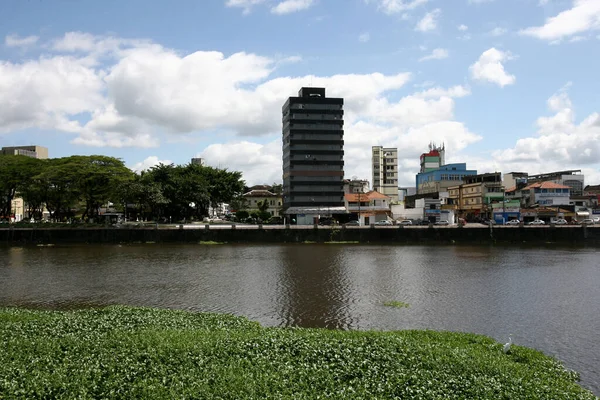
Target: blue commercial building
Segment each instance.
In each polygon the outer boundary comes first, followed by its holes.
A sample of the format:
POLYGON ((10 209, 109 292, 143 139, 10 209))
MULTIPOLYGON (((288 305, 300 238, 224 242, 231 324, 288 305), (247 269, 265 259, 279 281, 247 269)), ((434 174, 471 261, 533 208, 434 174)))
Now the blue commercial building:
POLYGON ((447 164, 431 171, 419 173, 416 176, 416 182, 417 194, 423 194, 441 192, 447 191, 449 187, 463 184, 463 177, 473 175, 477 175, 477 170, 468 170, 466 164, 467 163, 455 163, 453 164, 447 164))

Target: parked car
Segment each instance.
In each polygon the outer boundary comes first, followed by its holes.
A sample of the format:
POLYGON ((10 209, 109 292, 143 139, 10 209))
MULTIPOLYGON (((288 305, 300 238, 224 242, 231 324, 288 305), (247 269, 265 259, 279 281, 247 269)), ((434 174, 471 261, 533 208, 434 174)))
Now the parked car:
POLYGON ((398 222, 399 225, 411 225, 413 224, 412 220, 403 220, 398 222))
POLYGON ((353 221, 350 221, 344 224, 346 226, 360 226, 360 225, 359 221, 355 220, 351 220, 353 221))
POLYGON ((537 219, 537 220, 532 221, 527 224, 529 225, 545 225, 545 222, 542 220, 537 219))
POLYGON ((593 221, 595 220, 591 218, 588 218, 583 220, 582 219, 581 224, 586 225, 592 225, 596 222, 593 221))
POLYGON ((391 221, 387 220, 379 220, 381 221, 377 221, 373 224, 380 226, 388 226, 393 225, 391 221))
POLYGON ((566 225, 569 223, 565 220, 567 219, 558 218, 560 219, 557 219, 553 221, 552 222, 557 225, 566 225))
POLYGON ((442 220, 435 222, 434 225, 443 226, 445 226, 449 225, 449 222, 444 220, 442 220))
POLYGON ((517 219, 512 219, 514 220, 510 220, 506 222, 506 225, 519 225, 520 223, 521 222, 517 219))

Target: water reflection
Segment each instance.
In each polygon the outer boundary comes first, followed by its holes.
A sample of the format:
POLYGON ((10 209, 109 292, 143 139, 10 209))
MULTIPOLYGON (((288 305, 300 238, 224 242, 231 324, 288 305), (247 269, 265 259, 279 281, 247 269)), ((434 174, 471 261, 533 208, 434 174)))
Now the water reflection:
POLYGON ((282 279, 280 313, 284 326, 293 326, 336 328, 346 329, 352 327, 353 323, 349 310, 348 280, 343 264, 340 259, 344 251, 344 247, 333 245, 313 245, 309 248, 301 245, 285 246, 281 254, 283 276, 282 279))
POLYGON ((222 246, 158 245, 0 248, 0 306, 17 305, 32 307, 65 309, 113 304, 121 304, 227 313, 246 316, 265 325, 388 330, 425 328, 474 332, 489 335, 504 343, 512 332, 516 344, 537 348, 562 360, 569 367, 581 372, 584 385, 600 393, 600 320, 596 312, 600 307, 600 259, 595 249, 563 249, 444 246, 296 245, 226 245, 222 246), (401 301, 410 305, 400 309, 383 306, 386 301, 401 301))

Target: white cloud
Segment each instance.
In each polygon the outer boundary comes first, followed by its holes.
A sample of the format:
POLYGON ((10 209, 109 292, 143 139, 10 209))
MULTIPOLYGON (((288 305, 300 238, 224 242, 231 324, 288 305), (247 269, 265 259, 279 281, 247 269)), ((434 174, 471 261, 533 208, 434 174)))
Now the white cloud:
POLYGON ((137 39, 127 39, 111 36, 94 35, 84 32, 75 31, 65 33, 62 37, 52 41, 51 49, 57 52, 74 53, 89 53, 99 55, 109 53, 116 56, 123 55, 129 49, 153 45, 150 41, 137 39))
POLYGON ((8 47, 28 47, 33 45, 37 43, 40 37, 34 35, 23 37, 19 37, 21 36, 14 34, 5 36, 5 45, 8 47))
POLYGON ((505 28, 497 27, 496 27, 489 32, 490 35, 495 36, 500 36, 504 35, 507 31, 505 28))
POLYGON ((281 140, 278 136, 276 139, 266 144, 261 144, 248 141, 234 141, 226 143, 211 144, 198 155, 206 160, 207 165, 224 168, 235 171, 243 171, 243 179, 249 184, 270 184, 274 182, 281 182, 282 178, 282 149, 281 140))
MULTIPOLYGON (((418 156, 431 140, 443 142, 455 151, 462 150, 470 144, 479 141, 481 137, 469 131, 465 125, 454 120, 454 98, 464 97, 470 93, 467 87, 457 86, 445 89, 440 87, 434 88, 403 97, 397 101, 391 101, 380 95, 358 95, 351 90, 330 92, 328 87, 328 96, 344 96, 346 113, 344 130, 345 176, 371 177, 370 164, 370 146, 383 144, 399 148, 400 164, 418 170, 418 156)), ((250 184, 270 183, 274 181, 281 182, 281 142, 279 134, 273 134, 274 139, 266 144, 255 143, 249 140, 228 142, 210 145, 199 154, 211 165, 227 165, 230 169, 243 171, 245 180, 250 184)), ((414 172, 408 172, 403 178, 402 184, 407 185, 414 181, 414 172)), ((368 88, 367 80, 361 84, 368 88)), ((329 78, 322 78, 320 85, 329 78)), ((349 80, 340 76, 340 81, 349 80)), ((369 92, 378 93, 374 88, 369 92)))
POLYGON ((415 27, 415 31, 426 32, 436 29, 438 21, 437 21, 442 11, 438 8, 428 13, 419 21, 415 27))
POLYGON ((133 165, 133 166, 128 167, 132 170, 139 173, 139 172, 147 170, 160 164, 167 165, 173 164, 171 160, 161 160, 156 156, 150 156, 144 160, 133 165))
POLYGON ((79 136, 70 142, 74 144, 95 147, 103 147, 122 148, 126 147, 149 148, 158 147, 159 143, 157 139, 150 134, 135 134, 131 136, 125 136, 120 132, 95 132, 83 129, 79 136))
POLYGON ((235 7, 242 8, 244 14, 249 14, 253 6, 263 3, 266 0, 227 0, 225 4, 228 7, 235 7))
POLYGON ((368 42, 370 39, 370 34, 367 32, 363 32, 365 33, 360 34, 358 40, 360 41, 358 42, 364 43, 368 42))
POLYGON ((448 58, 449 54, 448 49, 437 48, 432 51, 432 53, 419 59, 419 61, 434 60, 443 59, 448 58))
POLYGON ((280 117, 272 110, 279 110, 287 97, 294 94, 302 86, 311 80, 313 85, 327 87, 330 95, 338 95, 359 101, 358 107, 372 96, 376 98, 384 91, 400 88, 408 79, 410 74, 386 76, 380 74, 360 75, 338 75, 330 77, 316 77, 280 78, 266 80, 273 71, 273 60, 252 54, 237 53, 227 57, 217 52, 196 52, 182 57, 168 50, 152 48, 131 52, 112 68, 106 79, 109 96, 119 114, 125 117, 134 117, 153 126, 160 126, 172 132, 189 132, 213 129, 225 129, 244 135, 268 134, 280 130, 280 117))
POLYGON ((76 51, 90 52, 95 49, 97 41, 97 37, 91 34, 82 32, 67 32, 62 38, 55 40, 52 46, 54 50, 68 52, 78 52, 76 51))
MULTIPOLYGON (((573 168, 578 169, 582 166, 589 172, 594 171, 595 182, 600 181, 600 171, 598 167, 600 163, 600 113, 592 113, 579 124, 575 123, 575 116, 570 99, 564 89, 548 99, 548 107, 555 115, 537 118, 537 137, 530 137, 518 140, 513 148, 493 152, 494 159, 510 168, 516 166, 524 170, 528 170, 534 173, 573 168)), ((590 181, 591 176, 586 176, 586 180, 590 181)))
MULTIPOLYGON (((411 10, 416 8, 419 6, 426 4, 429 0, 374 0, 378 4, 378 8, 387 14, 394 14, 403 12, 407 10, 411 10)), ((368 3, 372 2, 373 0, 364 0, 368 3)))
POLYGON ((577 35, 579 36, 574 36, 569 39, 569 43, 573 43, 587 40, 590 38, 583 36, 581 36, 577 35))
MULTIPOLYGON (((208 163, 242 171, 248 183, 281 181, 281 105, 309 82, 314 86, 326 87, 328 96, 345 98, 346 174, 369 177, 370 144, 383 144, 402 148, 401 165, 413 165, 430 140, 450 142, 455 150, 482 139, 454 118, 455 100, 469 94, 469 89, 461 86, 420 89, 410 95, 402 92, 413 75, 406 72, 385 75, 380 73, 319 76, 276 77, 278 65, 290 57, 280 59, 247 53, 224 54, 212 51, 178 52, 148 42, 126 43, 121 39, 79 34, 63 36, 49 51, 67 55, 47 55, 38 60, 18 64, 0 63, 0 129, 13 130, 28 127, 63 131, 72 136, 72 144, 99 147, 129 147, 144 148, 160 146, 159 138, 185 138, 191 140, 204 136, 229 137, 200 151, 208 163), (108 56, 100 63, 89 62, 100 55, 108 56)), ((149 165, 157 158, 143 161, 149 165)))
POLYGON ((0 63, 0 131, 4 131, 34 127, 40 127, 50 129, 55 128, 72 132, 77 129, 78 123, 74 121, 70 124, 67 117, 92 110, 97 107, 101 106, 104 102, 101 92, 104 86, 101 78, 81 60, 71 57, 54 57, 28 61, 20 64, 7 62, 0 63))
POLYGON ((466 31, 468 30, 468 26, 467 26, 463 24, 460 25, 456 28, 460 31, 466 31))
POLYGON ((413 87, 420 88, 430 87, 434 85, 435 83, 434 81, 428 80, 421 83, 416 84, 418 83, 413 84, 413 87))
POLYGON ((281 15, 286 14, 292 13, 310 8, 314 4, 314 0, 286 0, 281 2, 275 6, 270 9, 272 13, 281 15))
POLYGON ((446 89, 441 87, 431 88, 427 90, 415 94, 416 97, 431 98, 437 98, 446 97, 459 98, 467 96, 471 94, 470 89, 461 85, 457 85, 446 89))
POLYGON ((501 51, 494 48, 490 48, 479 57, 478 61, 469 67, 470 72, 472 79, 494 83, 502 87, 516 83, 516 77, 506 72, 502 63, 513 58, 510 53, 501 51))
POLYGON ((543 26, 535 27, 530 27, 520 31, 521 35, 526 35, 545 40, 552 41, 560 40, 570 36, 589 31, 600 29, 600 1, 596 0, 573 0, 573 7, 564 11, 553 17, 547 19, 543 26))
POLYGON ((276 65, 278 66, 281 65, 298 63, 298 62, 302 61, 302 57, 297 55, 295 56, 290 56, 282 58, 276 61, 276 65))

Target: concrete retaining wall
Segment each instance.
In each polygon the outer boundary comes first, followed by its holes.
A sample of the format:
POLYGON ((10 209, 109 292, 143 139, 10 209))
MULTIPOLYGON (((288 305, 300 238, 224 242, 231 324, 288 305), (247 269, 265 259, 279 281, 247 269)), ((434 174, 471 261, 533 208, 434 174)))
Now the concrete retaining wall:
POLYGON ((23 244, 122 243, 168 242, 173 243, 223 242, 230 243, 255 243, 346 242, 393 244, 414 243, 548 243, 575 244, 600 246, 600 226, 579 226, 505 227, 494 227, 491 231, 487 226, 466 228, 450 227, 358 227, 338 228, 324 227, 300 229, 296 227, 289 228, 268 226, 268 229, 246 227, 234 229, 221 227, 217 229, 141 228, 134 227, 76 228, 12 228, 0 229, 0 244, 16 245, 23 244))

